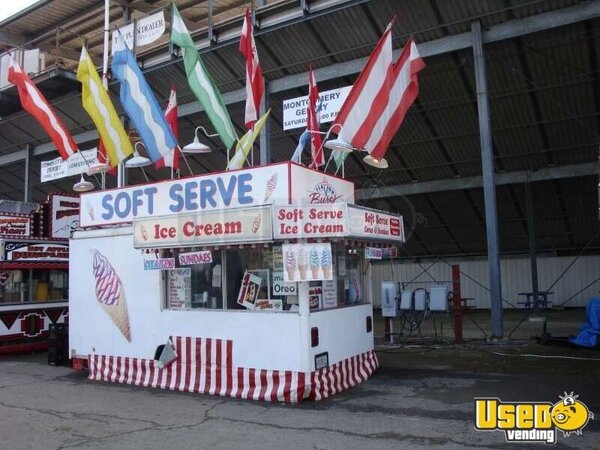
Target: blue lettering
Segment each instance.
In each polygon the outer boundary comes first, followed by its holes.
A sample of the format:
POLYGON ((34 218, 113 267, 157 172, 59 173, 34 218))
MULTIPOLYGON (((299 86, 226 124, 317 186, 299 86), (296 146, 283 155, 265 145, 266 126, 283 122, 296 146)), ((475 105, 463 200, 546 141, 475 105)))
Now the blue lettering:
POLYGON ((182 185, 178 183, 171 185, 169 192, 170 197, 175 203, 169 206, 170 210, 175 213, 181 212, 184 205, 184 201, 180 193, 183 189, 182 185))
POLYGON ((102 218, 105 220, 110 220, 112 217, 114 213, 113 209, 111 204, 112 196, 111 194, 106 194, 102 199, 102 207, 104 208, 105 212, 102 213, 102 218))
POLYGON ((187 182, 185 185, 185 207, 186 211, 194 211, 198 209, 198 204, 194 200, 198 198, 198 195, 195 189, 197 188, 197 182, 187 182))
POLYGON ((230 177, 228 186, 226 187, 222 178, 221 177, 217 178, 217 185, 225 206, 229 206, 230 204, 235 190, 236 180, 237 177, 234 175, 230 177))
POLYGON ((144 193, 146 194, 148 201, 148 212, 149 214, 153 214, 153 206, 154 196, 157 192, 159 190, 155 187, 149 187, 144 189, 144 193))
POLYGON ((213 180, 208 179, 200 181, 200 186, 201 200, 200 207, 205 210, 207 202, 214 208, 216 208, 217 204, 214 198, 216 191, 216 186, 213 180))
POLYGON ((253 197, 250 195, 245 195, 252 191, 252 187, 250 183, 253 177, 251 173, 245 173, 247 174, 242 174, 238 176, 238 200, 240 205, 247 204, 253 204, 253 197))
POLYGON ((115 212, 118 218, 125 218, 129 215, 131 208, 131 200, 126 192, 121 192, 116 195, 115 200, 115 212))
POLYGON ((138 207, 144 206, 143 205, 143 201, 142 196, 144 192, 143 190, 134 190, 132 193, 132 197, 133 215, 135 218, 138 214, 138 207))

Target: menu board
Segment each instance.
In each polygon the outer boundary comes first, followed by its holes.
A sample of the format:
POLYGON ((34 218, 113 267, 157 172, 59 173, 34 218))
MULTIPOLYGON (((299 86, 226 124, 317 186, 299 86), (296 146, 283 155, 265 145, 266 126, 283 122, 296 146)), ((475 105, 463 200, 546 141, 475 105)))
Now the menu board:
POLYGON ((168 271, 168 281, 167 304, 168 308, 173 309, 180 309, 189 307, 191 298, 191 268, 178 268, 168 271))

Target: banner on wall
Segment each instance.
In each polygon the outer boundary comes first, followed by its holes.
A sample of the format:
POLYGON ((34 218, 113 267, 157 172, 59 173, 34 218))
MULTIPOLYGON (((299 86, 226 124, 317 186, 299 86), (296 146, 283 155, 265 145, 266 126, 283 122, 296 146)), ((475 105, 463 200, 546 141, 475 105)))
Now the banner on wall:
POLYGON ((308 244, 282 244, 282 250, 284 261, 284 281, 287 282, 329 280, 333 279, 332 249, 330 243, 312 243, 308 244))
MULTIPOLYGON (((163 10, 146 17, 135 20, 136 27, 135 40, 135 44, 136 48, 142 46, 148 45, 159 39, 165 33, 165 23, 163 10)), ((133 50, 134 44, 134 34, 133 30, 134 24, 132 23, 118 29, 112 33, 112 56, 118 50, 122 49, 122 40, 116 38, 120 32, 129 48, 133 50)))
POLYGON ((51 181, 67 177, 78 176, 83 172, 87 171, 89 166, 90 167, 98 164, 97 153, 97 149, 95 148, 88 150, 80 151, 65 160, 60 157, 47 161, 42 161, 40 171, 40 181, 43 182, 51 181))
POLYGON ((192 245, 209 245, 228 243, 259 242, 272 240, 272 227, 270 214, 271 210, 269 206, 206 212, 199 214, 143 219, 134 221, 134 248, 153 248, 192 245))
MULTIPOLYGON (((352 86, 345 86, 320 93, 317 107, 319 114, 319 123, 326 123, 334 121, 352 86)), ((306 128, 307 113, 308 105, 308 95, 294 98, 283 100, 283 131, 299 128, 306 128)))

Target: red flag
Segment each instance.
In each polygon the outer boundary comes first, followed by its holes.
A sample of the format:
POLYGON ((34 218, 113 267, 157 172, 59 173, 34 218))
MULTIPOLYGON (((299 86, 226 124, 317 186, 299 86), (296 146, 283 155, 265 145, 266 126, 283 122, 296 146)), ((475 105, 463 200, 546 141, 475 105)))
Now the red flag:
POLYGON ((382 159, 390 143, 400 126, 408 110, 417 97, 419 89, 417 75, 426 66, 420 57, 415 43, 412 38, 407 43, 393 69, 393 81, 389 92, 387 104, 385 110, 375 125, 369 139, 364 147, 376 161, 382 159))
POLYGON ((392 71, 393 67, 392 42, 391 30, 395 17, 387 27, 383 35, 380 39, 366 64, 353 86, 337 116, 335 122, 342 126, 338 134, 338 136, 358 149, 363 149, 376 122, 385 109, 393 75, 392 71))
MULTIPOLYGON (((307 131, 320 131, 320 124, 318 108, 319 93, 314 75, 312 70, 312 66, 309 66, 309 80, 308 101, 307 124, 307 131)), ((325 164, 325 160, 322 147, 321 149, 322 139, 321 134, 315 133, 311 133, 311 162, 309 166, 311 168, 317 168, 325 164)))
MULTIPOLYGON (((178 116, 176 89, 174 84, 171 89, 169 100, 164 115, 167 123, 173 131, 175 138, 179 139, 178 116)), ((171 167, 175 170, 179 170, 180 165, 179 162, 179 146, 177 146, 169 152, 169 153, 155 163, 156 168, 171 167)))
POLYGON ((250 130, 258 119, 260 102, 263 95, 264 87, 264 83, 260 66, 256 47, 252 31, 252 24, 249 10, 247 8, 243 26, 239 49, 246 58, 246 90, 245 125, 250 130))
MULTIPOLYGON (((107 155, 102 139, 99 139, 98 143, 98 147, 97 154, 99 164, 106 164, 110 167, 110 161, 107 155)), ((105 173, 107 173, 113 176, 117 176, 117 166, 113 166, 105 173)))
POLYGON ((18 91, 23 108, 33 116, 37 120, 56 146, 59 153, 63 159, 67 159, 79 150, 77 146, 68 130, 47 100, 37 88, 30 78, 21 68, 14 58, 14 55, 10 55, 9 61, 8 80, 16 86, 18 91))

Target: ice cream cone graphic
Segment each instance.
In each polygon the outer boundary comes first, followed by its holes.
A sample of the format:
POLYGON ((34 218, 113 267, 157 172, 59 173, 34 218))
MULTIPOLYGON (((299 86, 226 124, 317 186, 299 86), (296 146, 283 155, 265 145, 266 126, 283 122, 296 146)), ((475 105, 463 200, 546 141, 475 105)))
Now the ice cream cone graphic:
POLYGON ((310 251, 310 261, 309 261, 312 277, 313 281, 314 280, 318 279, 320 267, 320 263, 319 256, 318 252, 315 247, 312 247, 310 251))
POLYGON ((300 273, 300 279, 302 280, 306 280, 307 271, 308 265, 308 260, 304 248, 300 248, 298 254, 298 266, 300 273))
POLYGON ((269 200, 277 186, 277 173, 274 173, 269 179, 267 182, 266 187, 264 199, 264 203, 265 203, 269 200))
POLYGON ((257 215, 253 222, 252 227, 252 231, 253 233, 257 233, 261 226, 262 220, 260 213, 259 215, 257 215))
POLYGON ((295 275, 296 265, 297 263, 295 255, 292 249, 288 248, 285 259, 285 266, 288 277, 288 281, 294 281, 295 279, 295 275))
POLYGON ((331 251, 327 248, 322 252, 321 261, 321 265, 325 279, 329 279, 331 278, 332 266, 332 258, 331 251))
POLYGON ((96 250, 94 250, 93 263, 93 272, 96 284, 95 290, 97 300, 108 315, 127 340, 131 342, 131 336, 126 297, 123 290, 121 281, 110 263, 106 257, 96 250))

